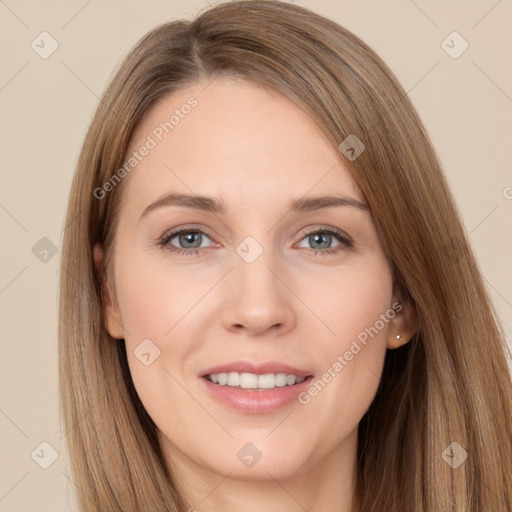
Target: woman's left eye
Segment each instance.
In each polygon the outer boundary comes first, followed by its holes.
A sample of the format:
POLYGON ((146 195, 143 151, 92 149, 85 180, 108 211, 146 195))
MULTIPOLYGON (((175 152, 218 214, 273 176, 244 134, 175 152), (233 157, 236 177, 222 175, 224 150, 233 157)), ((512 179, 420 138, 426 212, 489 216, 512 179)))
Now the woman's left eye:
POLYGON ((352 243, 347 236, 340 232, 329 229, 320 229, 308 233, 302 240, 306 239, 309 244, 316 246, 320 246, 320 248, 314 246, 311 250, 315 256, 318 254, 332 254, 337 253, 352 246, 352 243), (332 242, 334 241, 338 242, 336 246, 332 247, 332 242))
MULTIPOLYGON (((207 234, 197 229, 183 228, 164 235, 157 243, 171 252, 181 255, 197 255, 204 250, 205 246, 203 244, 205 238, 211 240, 207 234), (178 248, 172 241, 177 238, 178 248)), ((309 249, 315 256, 319 254, 331 254, 339 252, 352 246, 352 242, 343 233, 329 229, 317 229, 306 234, 301 240, 305 240, 312 245, 309 249), (332 242, 337 242, 338 245, 332 246, 332 242)))

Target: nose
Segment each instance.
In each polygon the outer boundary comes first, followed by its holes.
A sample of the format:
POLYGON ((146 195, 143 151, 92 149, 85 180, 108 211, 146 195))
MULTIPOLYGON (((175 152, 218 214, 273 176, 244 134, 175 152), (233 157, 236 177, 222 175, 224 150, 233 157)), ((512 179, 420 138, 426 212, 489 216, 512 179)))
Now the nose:
POLYGON ((228 330, 234 332, 244 331, 248 336, 282 335, 295 327, 296 315, 293 306, 293 294, 286 284, 286 280, 275 264, 270 251, 264 251, 255 262, 249 263, 240 258, 235 261, 235 269, 231 273, 227 291, 228 298, 226 301, 222 316, 223 325, 228 330))

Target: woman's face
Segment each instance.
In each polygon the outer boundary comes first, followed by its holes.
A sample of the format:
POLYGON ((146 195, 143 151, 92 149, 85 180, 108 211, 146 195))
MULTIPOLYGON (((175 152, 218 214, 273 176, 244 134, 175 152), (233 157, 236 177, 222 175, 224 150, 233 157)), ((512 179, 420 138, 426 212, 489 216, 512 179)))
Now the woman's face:
MULTIPOLYGON (((251 479, 292 476, 331 460, 355 460, 358 423, 375 397, 387 347, 394 348, 409 338, 402 308, 393 292, 390 269, 365 200, 337 152, 308 117, 286 98, 249 83, 220 77, 207 86, 206 81, 173 94, 158 103, 140 125, 129 153, 136 165, 125 178, 114 251, 114 284, 109 288, 115 304, 107 303, 109 332, 113 337, 125 339, 131 376, 142 403, 154 421, 167 457, 181 467, 251 479)), ((103 254, 98 246, 94 256, 99 263, 103 254)))

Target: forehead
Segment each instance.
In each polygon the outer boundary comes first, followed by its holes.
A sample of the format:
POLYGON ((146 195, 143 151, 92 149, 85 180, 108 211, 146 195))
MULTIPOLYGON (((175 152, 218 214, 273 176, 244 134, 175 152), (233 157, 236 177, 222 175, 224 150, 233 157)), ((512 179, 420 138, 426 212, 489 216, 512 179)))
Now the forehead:
POLYGON ((210 82, 201 82, 173 93, 160 100, 143 119, 134 136, 127 158, 138 152, 136 164, 127 179, 125 195, 141 209, 148 202, 171 190, 222 197, 226 203, 237 202, 246 207, 261 207, 273 203, 286 202, 309 193, 340 193, 364 200, 357 185, 345 167, 342 159, 315 123, 295 104, 280 94, 253 83, 233 78, 222 77, 210 82), (150 150, 140 150, 145 146, 150 150))

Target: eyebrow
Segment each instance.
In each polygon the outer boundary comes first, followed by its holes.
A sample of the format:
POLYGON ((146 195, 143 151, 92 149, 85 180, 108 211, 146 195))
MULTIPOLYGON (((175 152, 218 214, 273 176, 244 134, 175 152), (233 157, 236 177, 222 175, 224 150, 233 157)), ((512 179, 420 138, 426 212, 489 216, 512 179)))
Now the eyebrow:
MULTIPOLYGON (((174 206, 184 207, 219 214, 226 214, 227 210, 224 202, 216 198, 208 196, 191 195, 171 192, 161 197, 146 207, 141 215, 140 220, 153 211, 160 208, 174 206)), ((289 207, 290 210, 303 213, 334 206, 351 206, 361 210, 368 210, 368 206, 364 203, 352 198, 343 196, 320 196, 311 198, 302 198, 292 201, 289 207)))

